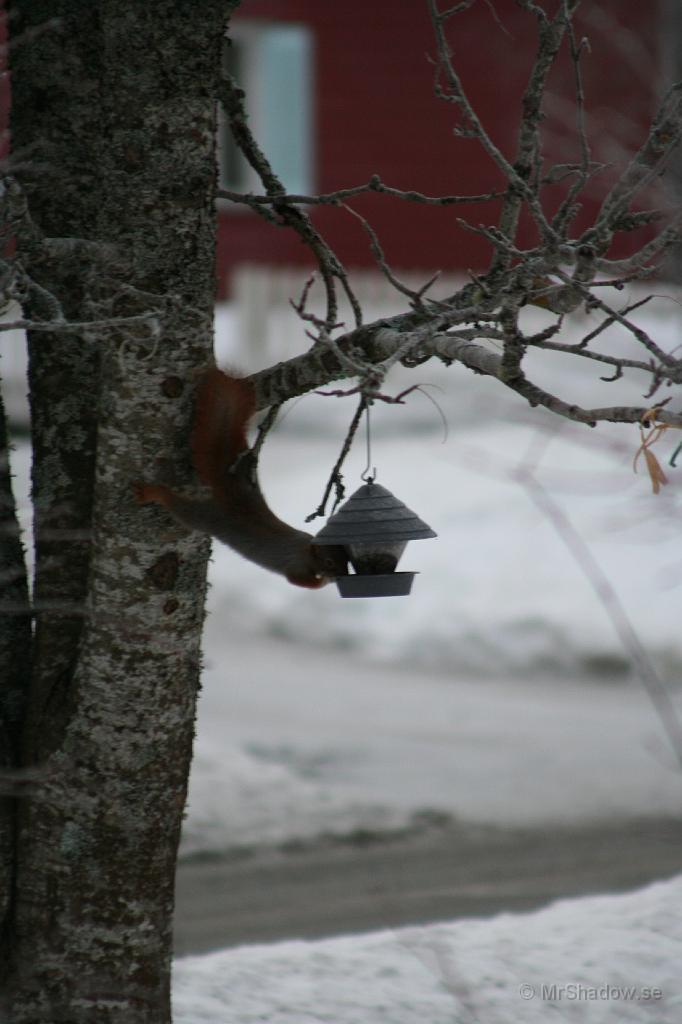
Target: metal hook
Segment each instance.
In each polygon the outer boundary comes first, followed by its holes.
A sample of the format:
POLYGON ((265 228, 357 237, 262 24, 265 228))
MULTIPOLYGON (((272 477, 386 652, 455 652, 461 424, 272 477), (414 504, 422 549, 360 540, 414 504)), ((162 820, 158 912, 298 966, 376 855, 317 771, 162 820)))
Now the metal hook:
POLYGON ((376 467, 371 467, 372 458, 371 457, 371 435, 370 412, 371 401, 367 400, 364 396, 363 401, 366 417, 366 466, 361 474, 361 478, 365 483, 370 484, 374 482, 376 475, 376 467))

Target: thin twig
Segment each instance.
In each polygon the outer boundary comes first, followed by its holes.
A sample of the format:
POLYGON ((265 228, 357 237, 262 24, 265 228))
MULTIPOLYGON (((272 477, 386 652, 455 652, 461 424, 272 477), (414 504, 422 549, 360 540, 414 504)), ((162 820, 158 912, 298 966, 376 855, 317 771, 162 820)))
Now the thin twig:
MULTIPOLYGON (((437 56, 435 90, 439 97, 458 106, 466 126, 460 133, 477 139, 485 151, 503 174, 509 185, 507 192, 508 197, 519 195, 525 200, 542 237, 551 240, 555 240, 553 230, 549 224, 532 189, 511 163, 506 158, 485 129, 473 106, 453 65, 451 55, 444 28, 444 19, 457 11, 454 7, 444 16, 438 9, 436 0, 427 0, 436 42, 437 56), (438 83, 441 74, 447 84, 447 91, 438 83)), ((512 205, 512 199, 507 198, 508 210, 512 205)), ((503 219, 508 219, 503 211, 503 219)))
MULTIPOLYGON (((314 226, 308 215, 296 206, 282 200, 286 190, 251 132, 243 101, 244 94, 232 76, 225 72, 222 77, 219 97, 228 120, 235 141, 249 163, 259 176, 268 194, 272 199, 273 212, 278 215, 282 223, 292 228, 315 256, 325 288, 327 304, 326 322, 329 330, 336 321, 338 308, 335 280, 340 281, 352 306, 357 326, 362 322, 360 307, 348 281, 346 270, 334 252, 314 226)), ((270 211, 264 206, 254 205, 254 208, 265 214, 271 219, 270 211)))
POLYGON ((270 195, 257 195, 225 189, 218 189, 217 197, 254 208, 284 203, 298 205, 325 205, 340 206, 348 199, 362 194, 373 193, 386 195, 405 201, 437 206, 465 205, 489 202, 503 197, 505 192, 498 191, 469 195, 454 195, 430 196, 416 190, 404 190, 384 184, 378 175, 372 175, 368 182, 362 185, 339 189, 332 192, 312 195, 281 192, 270 195))
POLYGON ((569 278, 561 269, 556 270, 557 275, 580 291, 591 305, 607 313, 610 318, 624 327, 665 366, 670 370, 679 366, 678 361, 662 350, 650 337, 646 331, 636 325, 621 313, 613 309, 606 303, 574 278, 569 278))
POLYGON ((261 450, 266 438, 274 424, 281 408, 281 404, 275 404, 270 407, 258 426, 256 440, 250 451, 250 452, 256 464, 259 459, 261 450))
POLYGON ((670 743, 679 766, 682 771, 682 728, 673 701, 650 658, 613 585, 592 554, 589 548, 561 507, 538 481, 531 468, 522 465, 512 475, 522 485, 531 499, 551 523, 587 580, 608 616, 657 714, 670 743))
POLYGON ((410 298, 412 306, 416 308, 423 305, 422 300, 425 293, 435 282, 439 276, 439 272, 434 275, 418 290, 412 289, 401 282, 393 272, 388 264, 382 247, 375 231, 366 219, 351 207, 344 203, 343 208, 361 223, 370 240, 370 248, 382 273, 393 287, 399 292, 410 298))
POLYGON ((580 148, 580 162, 576 176, 552 221, 553 227, 564 236, 577 211, 575 204, 580 192, 585 188, 593 167, 585 120, 585 98, 580 61, 584 49, 589 49, 589 42, 584 37, 578 44, 568 5, 568 0, 562 0, 564 17, 574 72, 574 86, 576 106, 576 127, 580 148))
POLYGON ((622 217, 627 213, 634 198, 646 187, 658 177, 682 137, 682 82, 677 82, 669 89, 663 99, 646 140, 607 195, 594 224, 584 232, 580 240, 580 245, 590 245, 599 254, 606 253, 622 217))
POLYGON ((4 332, 16 330, 24 330, 32 332, 67 333, 77 334, 81 333, 119 328, 158 320, 158 313, 154 312, 124 317, 116 317, 87 321, 71 321, 64 319, 56 321, 41 321, 22 319, 0 323, 0 332, 4 332))
POLYGON ((340 453, 330 475, 321 501, 316 510, 307 516, 305 521, 309 522, 326 514, 326 508, 332 489, 335 488, 335 497, 332 514, 345 495, 345 489, 341 469, 350 450, 363 414, 367 407, 367 402, 363 394, 360 400, 348 430, 340 453))

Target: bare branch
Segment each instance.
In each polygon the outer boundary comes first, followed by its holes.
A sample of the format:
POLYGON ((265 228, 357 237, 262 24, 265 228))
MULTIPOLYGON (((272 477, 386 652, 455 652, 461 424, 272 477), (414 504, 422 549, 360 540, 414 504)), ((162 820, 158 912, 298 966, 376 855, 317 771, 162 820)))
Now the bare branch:
POLYGON ((419 290, 412 289, 401 282, 392 271, 387 262, 376 232, 365 218, 355 210, 343 203, 343 207, 359 221, 368 235, 372 252, 382 273, 395 289, 409 298, 414 309, 423 307, 423 298, 426 292, 436 281, 440 272, 435 273, 419 290))
POLYGON ((335 488, 335 500, 332 510, 332 514, 345 495, 345 489, 341 472, 342 467, 349 452, 363 414, 367 408, 367 401, 362 395, 348 430, 340 453, 330 475, 321 501, 316 510, 307 516, 305 521, 309 522, 326 514, 326 508, 332 489, 335 488))
POLYGON ((609 382, 620 379, 623 375, 623 370, 627 368, 655 374, 657 369, 654 364, 622 357, 612 356, 585 348, 582 342, 577 344, 565 344, 542 340, 536 340, 531 337, 526 339, 526 343, 533 347, 556 351, 595 361, 615 367, 617 371, 616 376, 609 378, 603 377, 599 379, 609 382))
POLYGON ((585 232, 580 240, 581 245, 591 245, 598 254, 605 253, 635 197, 658 176, 682 138, 682 82, 678 82, 670 88, 663 99, 646 140, 604 200, 595 224, 585 232))
POLYGON ((605 273, 626 275, 631 274, 635 276, 642 277, 656 269, 650 265, 653 260, 660 260, 672 247, 680 242, 682 227, 682 214, 677 213, 666 227, 653 239, 642 247, 630 257, 621 259, 595 259, 594 264, 596 269, 605 273))
POLYGON ((144 314, 126 317, 117 317, 88 321, 70 321, 63 319, 52 321, 39 321, 24 319, 0 322, 0 332, 19 330, 38 332, 80 334, 129 326, 145 323, 149 324, 158 321, 158 314, 154 312, 144 314))
MULTIPOLYGON (((592 331, 585 335, 579 343, 577 347, 581 349, 585 348, 591 341, 616 322, 614 315, 609 315, 592 331)), ((648 296, 643 299, 629 305, 620 310, 620 314, 624 316, 636 309, 646 304, 651 300, 652 296, 648 296)))
MULTIPOLYGON (((557 275, 579 290, 589 302, 593 306, 600 309, 608 314, 612 321, 621 324, 665 366, 669 369, 679 366, 678 361, 662 350, 650 337, 648 333, 628 319, 621 313, 613 309, 595 294, 578 282, 564 274, 561 270, 557 270, 557 275)), ((678 373, 675 374, 674 380, 678 378, 678 373)))
MULTIPOLYGON (((278 225, 292 226, 316 258, 328 298, 324 320, 305 310, 309 282, 299 302, 292 304, 301 318, 312 327, 313 346, 307 353, 253 376, 261 408, 349 376, 358 379, 342 393, 387 399, 381 383, 396 362, 412 367, 434 357, 446 363, 458 362, 560 416, 591 426, 602 420, 636 424, 647 410, 636 406, 582 407, 544 389, 527 377, 524 357, 529 346, 577 357, 608 369, 604 382, 618 380, 627 372, 647 373, 652 395, 662 383, 682 383, 682 362, 669 354, 629 316, 646 298, 616 310, 602 297, 605 286, 620 290, 627 281, 648 278, 665 252, 680 239, 682 215, 667 216, 663 227, 630 257, 615 260, 608 255, 613 235, 645 228, 663 217, 658 209, 631 210, 632 201, 660 171, 682 133, 681 86, 673 88, 664 100, 644 145, 606 196, 595 223, 577 239, 568 236, 583 194, 603 166, 591 158, 581 64, 588 43, 576 35, 572 19, 580 0, 560 0, 550 7, 535 0, 515 0, 536 21, 537 47, 523 95, 515 155, 509 160, 488 134, 456 72, 446 33, 459 15, 473 7, 473 0, 462 0, 439 10, 438 0, 427 0, 435 38, 435 93, 458 109, 459 133, 478 141, 504 180, 504 189, 475 195, 432 196, 386 185, 376 173, 365 183, 316 195, 287 193, 253 138, 245 120, 241 91, 229 77, 225 78, 223 101, 237 144, 263 180, 265 195, 220 191, 221 196, 248 206, 278 225), (372 193, 410 202, 442 207, 503 199, 498 226, 458 221, 461 227, 486 239, 494 251, 489 270, 444 300, 425 297, 433 278, 418 290, 405 284, 389 265, 375 229, 346 201, 372 193), (336 205, 359 221, 367 234, 378 269, 412 307, 409 312, 364 326, 344 269, 300 207, 336 205), (540 134, 548 76, 561 49, 567 42, 573 67, 576 158, 544 170, 540 134), (587 347, 612 324, 626 329, 643 347, 642 358, 627 357, 587 347), (561 341, 566 314, 582 304, 605 314, 597 327, 576 343, 561 341), (556 321, 535 334, 522 332, 519 313, 527 302, 556 314, 556 321), (355 313, 356 328, 343 333, 336 314, 338 281, 348 294, 355 313), (527 207, 541 240, 525 251, 516 240, 522 208, 527 207), (563 198, 550 223, 543 209, 543 187, 565 181, 563 198), (501 354, 487 344, 490 340, 503 348, 501 354)), ((682 411, 661 411, 661 423, 682 424, 682 411)))
POLYGON ((271 406, 257 428, 257 437, 255 442, 250 451, 251 456, 257 465, 261 450, 266 439, 275 422, 282 405, 277 404, 271 406))
MULTIPOLYGON (((337 340, 333 349, 312 350, 255 374, 250 378, 256 390, 259 408, 320 388, 332 380, 348 376, 348 366, 343 354, 347 351, 362 352, 365 364, 375 365, 379 376, 383 364, 400 349, 407 348, 441 359, 446 363, 459 362, 475 372, 490 376, 523 396, 531 406, 542 406, 562 417, 592 426, 601 421, 628 423, 639 423, 647 411, 645 406, 615 406, 584 408, 564 400, 543 390, 523 376, 514 375, 511 358, 504 368, 500 355, 466 337, 459 337, 446 332, 429 335, 424 328, 410 329, 407 325, 411 316, 393 318, 392 328, 384 322, 364 326, 337 340), (406 331, 395 329, 402 319, 406 331)), ((661 410, 659 421, 675 426, 682 426, 682 412, 661 410)))
POLYGON ((429 196, 416 190, 403 190, 384 184, 376 173, 364 184, 317 195, 291 194, 285 192, 268 195, 257 195, 220 188, 217 193, 218 197, 255 208, 283 203, 298 205, 341 205, 348 199, 363 194, 371 193, 382 194, 410 202, 439 206, 444 206, 481 203, 501 198, 506 193, 497 191, 471 195, 459 195, 429 196))
MULTIPOLYGON (((506 195, 518 194, 526 200, 542 237, 549 240, 554 240, 554 233, 546 219, 535 194, 522 173, 518 171, 516 166, 512 166, 492 140, 476 113, 452 64, 451 53, 444 30, 444 16, 438 11, 436 0, 428 0, 429 7, 436 40, 438 58, 436 68, 437 73, 436 86, 437 96, 458 106, 464 118, 466 128, 464 134, 477 139, 510 184, 506 195), (440 86, 438 79, 442 75, 447 85, 447 92, 440 86)), ((458 13, 454 7, 450 13, 458 13)))
POLYGON ((575 204, 580 192, 584 189, 594 169, 600 169, 600 165, 592 165, 590 147, 587 136, 585 118, 585 99, 580 62, 583 50, 589 49, 588 40, 584 38, 577 42, 567 0, 562 0, 563 10, 574 71, 576 110, 576 128, 579 141, 581 158, 575 179, 552 221, 553 227, 564 236, 576 212, 575 204))
MULTIPOLYGON (((529 80, 522 101, 522 116, 514 165, 515 176, 524 182, 524 189, 519 189, 515 180, 508 176, 510 184, 499 220, 499 228, 503 236, 510 240, 514 239, 523 200, 527 202, 542 236, 547 241, 557 239, 555 227, 547 224, 540 206, 537 193, 538 183, 531 187, 533 172, 539 168, 541 162, 539 129, 542 116, 542 103, 548 75, 554 63, 565 33, 570 26, 570 20, 579 0, 563 0, 554 20, 550 21, 543 9, 531 0, 517 0, 520 6, 534 14, 538 23, 538 48, 529 80)), ((492 268, 498 270, 505 266, 507 262, 498 247, 492 268)))
MULTIPOLYGON (((284 186, 256 141, 249 126, 243 102, 244 94, 230 74, 223 73, 220 91, 220 100, 227 116, 234 139, 249 163, 258 174, 269 196, 273 198, 273 212, 279 216, 279 223, 293 228, 315 256, 326 291, 327 305, 326 321, 329 330, 337 318, 338 305, 334 280, 339 280, 352 306, 357 324, 363 322, 359 304, 349 284, 345 269, 331 248, 324 240, 305 213, 296 207, 277 198, 285 194, 284 186)), ((267 206, 255 204, 253 208, 264 214, 271 220, 267 206)))

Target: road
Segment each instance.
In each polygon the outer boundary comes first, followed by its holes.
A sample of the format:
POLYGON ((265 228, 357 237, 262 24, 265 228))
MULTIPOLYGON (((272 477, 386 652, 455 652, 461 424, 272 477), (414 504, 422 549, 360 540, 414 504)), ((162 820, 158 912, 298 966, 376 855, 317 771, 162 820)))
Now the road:
POLYGON ((286 850, 257 850, 223 859, 202 859, 181 863, 177 875, 175 955, 201 953, 238 944, 268 942, 288 938, 310 938, 536 908, 563 896, 624 891, 682 872, 682 821, 653 819, 577 827, 547 827, 542 830, 460 826, 450 823, 379 840, 376 835, 287 846, 286 850))

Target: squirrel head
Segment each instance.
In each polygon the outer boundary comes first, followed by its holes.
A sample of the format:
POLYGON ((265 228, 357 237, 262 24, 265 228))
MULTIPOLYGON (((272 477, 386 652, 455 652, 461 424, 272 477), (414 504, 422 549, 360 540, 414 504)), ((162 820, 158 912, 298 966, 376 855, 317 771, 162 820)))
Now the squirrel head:
POLYGON ((292 584, 312 589, 321 588, 340 576, 346 575, 348 570, 348 559, 345 550, 340 546, 310 544, 310 557, 309 572, 302 576, 292 575, 287 575, 287 578, 292 584))

